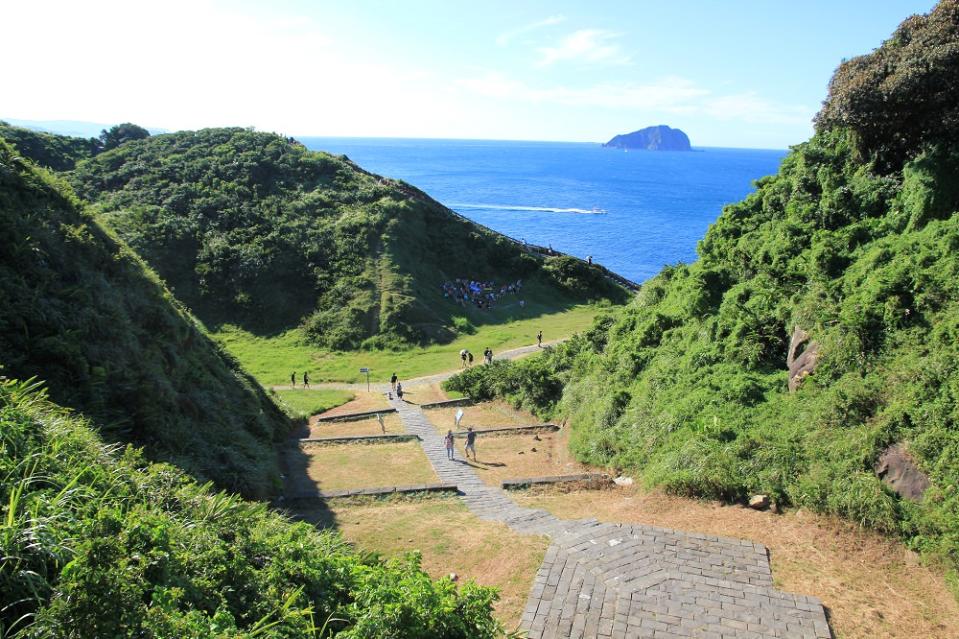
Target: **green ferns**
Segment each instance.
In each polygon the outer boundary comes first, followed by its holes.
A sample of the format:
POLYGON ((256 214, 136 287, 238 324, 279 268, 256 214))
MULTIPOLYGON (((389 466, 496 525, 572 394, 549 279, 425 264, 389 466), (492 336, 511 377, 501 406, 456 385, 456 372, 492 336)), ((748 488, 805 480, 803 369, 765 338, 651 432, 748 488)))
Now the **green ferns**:
POLYGON ((138 450, 105 447, 84 420, 49 402, 35 384, 0 380, 0 594, 0 637, 321 637, 414 639, 494 637, 501 631, 491 615, 496 591, 469 583, 459 589, 448 579, 433 581, 420 569, 417 555, 387 562, 357 554, 335 533, 321 533, 305 523, 294 524, 261 505, 199 485, 171 465, 146 463, 138 450))

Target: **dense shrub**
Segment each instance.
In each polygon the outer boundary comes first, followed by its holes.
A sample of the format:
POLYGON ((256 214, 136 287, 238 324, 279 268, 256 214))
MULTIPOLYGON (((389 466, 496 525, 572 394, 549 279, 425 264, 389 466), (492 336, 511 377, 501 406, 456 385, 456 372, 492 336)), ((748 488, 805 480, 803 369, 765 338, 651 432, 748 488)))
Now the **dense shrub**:
POLYGON ((171 461, 198 477, 214 480, 219 487, 262 498, 276 492, 280 478, 273 449, 276 440, 289 434, 289 422, 251 378, 204 333, 128 247, 110 235, 80 206, 71 190, 47 172, 36 168, 0 139, 0 365, 4 374, 21 378, 40 377, 49 382, 52 398, 95 419, 107 440, 133 442, 146 447, 151 458, 171 461))
POLYGON ((570 342, 562 359, 550 356, 455 377, 449 386, 483 396, 536 397, 536 392, 516 382, 521 370, 536 372, 525 377, 555 399, 555 381, 563 384, 562 399, 548 410, 572 421, 571 447, 581 460, 615 466, 677 493, 738 501, 755 492, 770 494, 778 503, 800 505, 902 536, 911 545, 959 566, 959 214, 957 145, 953 112, 959 93, 951 60, 959 48, 955 2, 942 2, 929 17, 911 19, 875 53, 840 66, 814 138, 792 149, 776 175, 759 180, 756 192, 725 209, 700 243, 698 262, 668 267, 646 283, 633 303, 605 318, 585 338, 570 342), (882 450, 902 441, 933 483, 922 502, 900 500, 875 474, 874 466, 882 450), (820 366, 793 394, 787 390, 787 348, 796 325, 820 344, 820 366))
POLYGON ((386 562, 359 555, 336 534, 318 532, 306 523, 294 524, 260 505, 198 485, 172 466, 146 463, 137 450, 105 447, 82 419, 50 403, 32 385, 5 380, 0 383, 0 637, 284 637, 337 636, 368 639, 489 638, 501 632, 491 615, 496 592, 469 582, 458 589, 448 578, 433 582, 420 567, 417 555, 386 562))

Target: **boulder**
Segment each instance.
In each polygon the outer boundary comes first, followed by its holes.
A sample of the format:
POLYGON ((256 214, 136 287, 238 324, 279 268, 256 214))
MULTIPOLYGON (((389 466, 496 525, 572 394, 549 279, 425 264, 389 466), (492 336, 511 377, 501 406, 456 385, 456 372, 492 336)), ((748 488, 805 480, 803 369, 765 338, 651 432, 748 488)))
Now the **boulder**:
POLYGON ((902 443, 896 443, 884 450, 876 464, 875 471, 880 478, 894 491, 902 497, 914 501, 920 501, 930 483, 928 476, 921 471, 902 443))
POLYGON ((815 341, 809 341, 809 334, 796 325, 792 334, 787 355, 787 365, 789 372, 788 385, 790 392, 795 392, 804 378, 814 372, 819 363, 820 349, 819 343, 815 341), (800 347, 806 346, 800 354, 800 347))
POLYGON ((750 498, 748 503, 749 507, 758 510, 763 510, 767 509, 770 505, 770 498, 766 495, 755 495, 750 498))
POLYGON ((625 476, 619 476, 613 480, 616 485, 621 486, 628 486, 633 484, 634 482, 633 478, 625 476))

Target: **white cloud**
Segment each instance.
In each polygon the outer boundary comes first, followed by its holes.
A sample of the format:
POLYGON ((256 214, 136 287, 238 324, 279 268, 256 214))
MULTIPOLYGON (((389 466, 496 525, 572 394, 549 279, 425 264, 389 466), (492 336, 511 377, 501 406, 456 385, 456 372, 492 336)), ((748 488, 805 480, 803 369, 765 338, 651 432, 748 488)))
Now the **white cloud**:
POLYGON ((630 62, 629 56, 625 55, 615 40, 619 38, 621 34, 599 29, 581 29, 568 35, 556 47, 543 47, 538 49, 541 57, 534 66, 545 67, 560 61, 575 61, 595 63, 620 64, 626 64, 630 62))
POLYGON ((496 39, 498 46, 504 46, 508 45, 509 41, 519 36, 545 27, 558 25, 566 21, 565 15, 554 15, 541 20, 501 34, 496 39))
POLYGON ((738 94, 712 97, 706 101, 703 108, 708 115, 720 120, 740 120, 767 124, 808 125, 817 109, 798 105, 786 105, 773 103, 751 91, 738 94))
POLYGON ((647 83, 603 83, 580 87, 557 86, 545 87, 534 87, 499 72, 487 71, 474 77, 460 80, 458 86, 476 95, 499 100, 544 104, 554 104, 625 111, 645 111, 651 114, 678 114, 704 116, 717 120, 770 124, 808 124, 816 109, 803 106, 779 104, 766 100, 754 92, 720 95, 683 77, 669 76, 647 83))

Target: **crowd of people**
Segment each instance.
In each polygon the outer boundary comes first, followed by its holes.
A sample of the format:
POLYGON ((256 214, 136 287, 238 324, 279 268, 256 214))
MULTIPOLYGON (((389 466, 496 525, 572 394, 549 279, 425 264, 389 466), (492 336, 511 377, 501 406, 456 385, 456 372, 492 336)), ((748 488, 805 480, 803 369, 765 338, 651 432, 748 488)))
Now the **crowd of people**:
POLYGON ((491 308, 496 305, 497 301, 510 294, 517 294, 522 288, 523 284, 521 279, 506 284, 498 285, 493 281, 485 281, 462 278, 444 283, 441 288, 445 297, 455 300, 463 306, 473 305, 479 308, 491 308))

